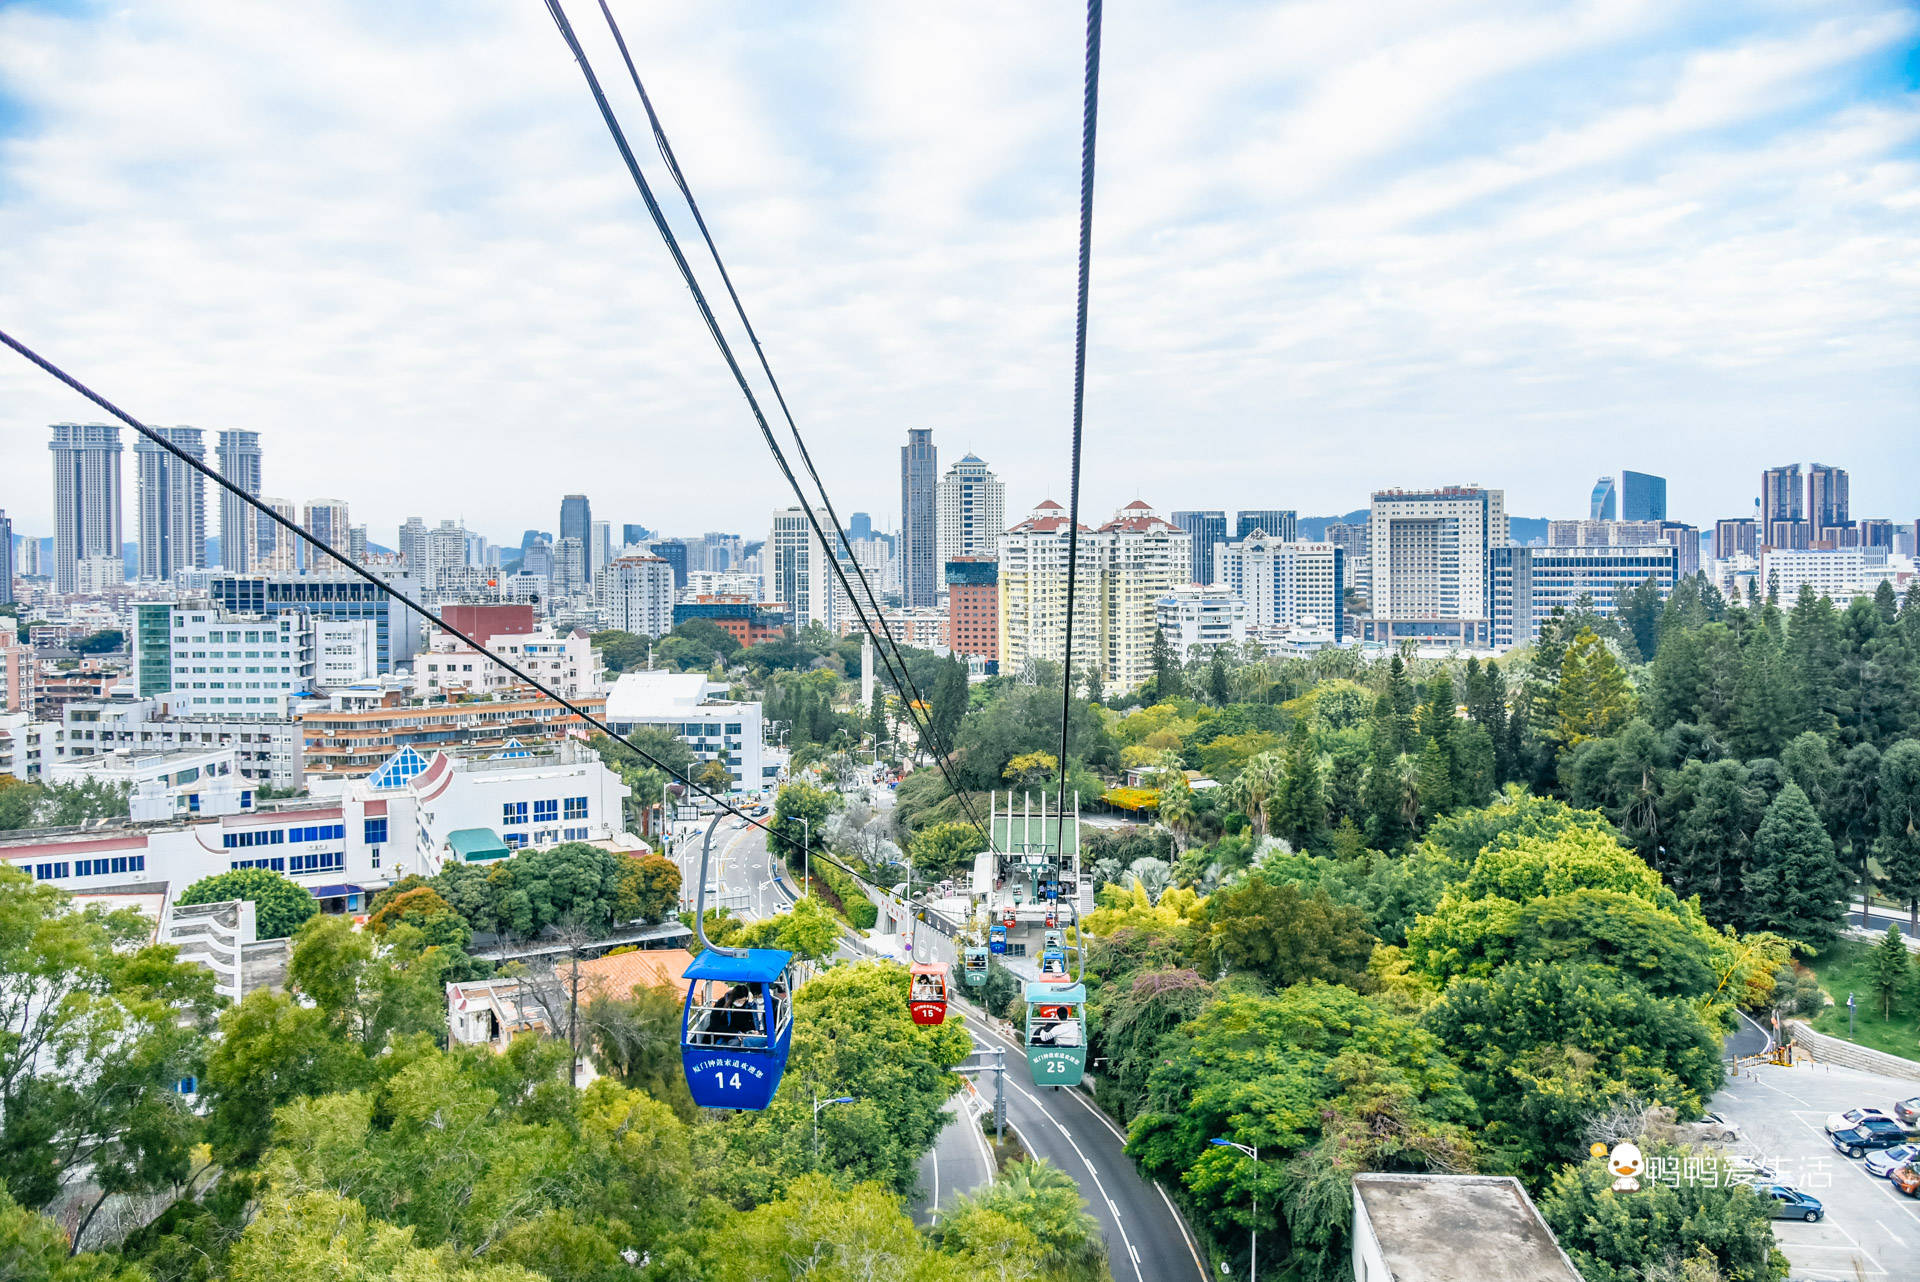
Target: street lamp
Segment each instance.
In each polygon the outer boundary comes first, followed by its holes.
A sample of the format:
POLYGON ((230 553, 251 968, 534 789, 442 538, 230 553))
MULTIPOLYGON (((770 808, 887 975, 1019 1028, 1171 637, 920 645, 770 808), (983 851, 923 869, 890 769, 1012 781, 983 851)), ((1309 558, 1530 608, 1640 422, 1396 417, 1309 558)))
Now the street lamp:
MULTIPOLYGON (((1252 1199, 1253 1220, 1251 1248, 1250 1253, 1250 1282, 1257 1282, 1257 1188, 1252 1199)), ((1257 1163, 1259 1159, 1258 1146, 1248 1146, 1223 1138, 1213 1138, 1207 1142, 1213 1147, 1230 1147, 1248 1155, 1257 1163)))
POLYGON ((817 1092, 813 1095, 812 1110, 812 1153, 814 1167, 818 1167, 818 1115, 822 1108, 831 1105, 856 1102, 856 1097, 837 1097, 826 1099, 819 1098, 817 1092))

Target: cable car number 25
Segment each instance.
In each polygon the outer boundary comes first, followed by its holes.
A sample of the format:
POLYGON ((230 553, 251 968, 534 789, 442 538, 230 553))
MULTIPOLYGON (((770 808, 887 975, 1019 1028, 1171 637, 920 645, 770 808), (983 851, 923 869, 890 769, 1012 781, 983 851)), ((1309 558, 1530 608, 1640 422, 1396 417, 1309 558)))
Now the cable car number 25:
POLYGON ((1057 1060, 1044 1061, 1045 1072, 1049 1074, 1063 1074, 1066 1070, 1067 1066, 1063 1061, 1057 1060))
POLYGON ((736 1089, 742 1087, 738 1072, 733 1073, 729 1082, 726 1072, 719 1070, 715 1070, 716 1082, 723 1088, 730 1087, 736 1089))

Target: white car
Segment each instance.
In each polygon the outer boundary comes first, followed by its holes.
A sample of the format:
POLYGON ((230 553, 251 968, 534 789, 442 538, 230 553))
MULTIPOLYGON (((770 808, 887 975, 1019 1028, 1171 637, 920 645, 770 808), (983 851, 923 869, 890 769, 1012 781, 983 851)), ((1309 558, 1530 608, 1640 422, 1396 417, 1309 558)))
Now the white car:
POLYGON ((1772 1181, 1775 1177, 1775 1170, 1764 1159, 1735 1154, 1726 1156, 1723 1160, 1729 1183, 1751 1183, 1755 1181, 1772 1181))
POLYGON ((1865 1168, 1869 1174, 1879 1178, 1889 1178, 1897 1167, 1920 1161, 1920 1144, 1906 1143, 1869 1154, 1865 1161, 1865 1168))
POLYGON ((1839 1131, 1852 1129, 1870 1118, 1877 1118, 1893 1121, 1882 1110, 1875 1108, 1859 1108, 1828 1116, 1825 1127, 1829 1136, 1839 1131))

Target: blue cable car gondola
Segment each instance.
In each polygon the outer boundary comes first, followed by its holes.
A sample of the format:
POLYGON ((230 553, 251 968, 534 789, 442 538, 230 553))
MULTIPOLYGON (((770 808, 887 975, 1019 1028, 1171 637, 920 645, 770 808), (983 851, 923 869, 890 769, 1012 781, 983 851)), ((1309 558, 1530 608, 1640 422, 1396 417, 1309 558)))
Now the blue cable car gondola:
POLYGON ((721 817, 717 813, 706 834, 696 906, 696 932, 703 949, 681 976, 688 981, 681 1040, 684 1074, 694 1102, 701 1107, 750 1110, 766 1109, 775 1094, 788 1059, 792 1034, 791 953, 786 950, 725 948, 708 943, 704 931, 705 887, 713 833, 721 817))
POLYGON ((1004 954, 1007 949, 1007 928, 1003 925, 996 924, 991 927, 989 933, 989 946, 992 954, 1004 954))

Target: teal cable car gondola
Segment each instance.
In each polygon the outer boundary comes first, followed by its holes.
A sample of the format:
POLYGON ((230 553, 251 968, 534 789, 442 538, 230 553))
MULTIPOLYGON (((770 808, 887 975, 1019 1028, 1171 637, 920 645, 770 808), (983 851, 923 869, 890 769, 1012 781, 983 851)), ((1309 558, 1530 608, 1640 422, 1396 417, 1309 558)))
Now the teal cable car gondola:
POLYGON ((1027 1004, 1026 1053, 1032 1079, 1036 1085, 1071 1086, 1082 1082, 1086 1057, 1086 993, 1083 983, 1062 985, 1030 982, 1024 987, 1027 1004))
POLYGON ((990 957, 987 948, 976 946, 969 946, 964 949, 964 983, 970 987, 981 987, 987 983, 990 965, 990 957))
POLYGON ((789 1056, 792 1032, 791 953, 786 950, 725 948, 711 944, 704 935, 705 886, 712 836, 721 816, 716 815, 706 834, 696 906, 696 931, 703 950, 682 974, 688 982, 681 1037, 684 1076, 695 1104, 702 1108, 765 1110, 776 1092, 789 1056))

